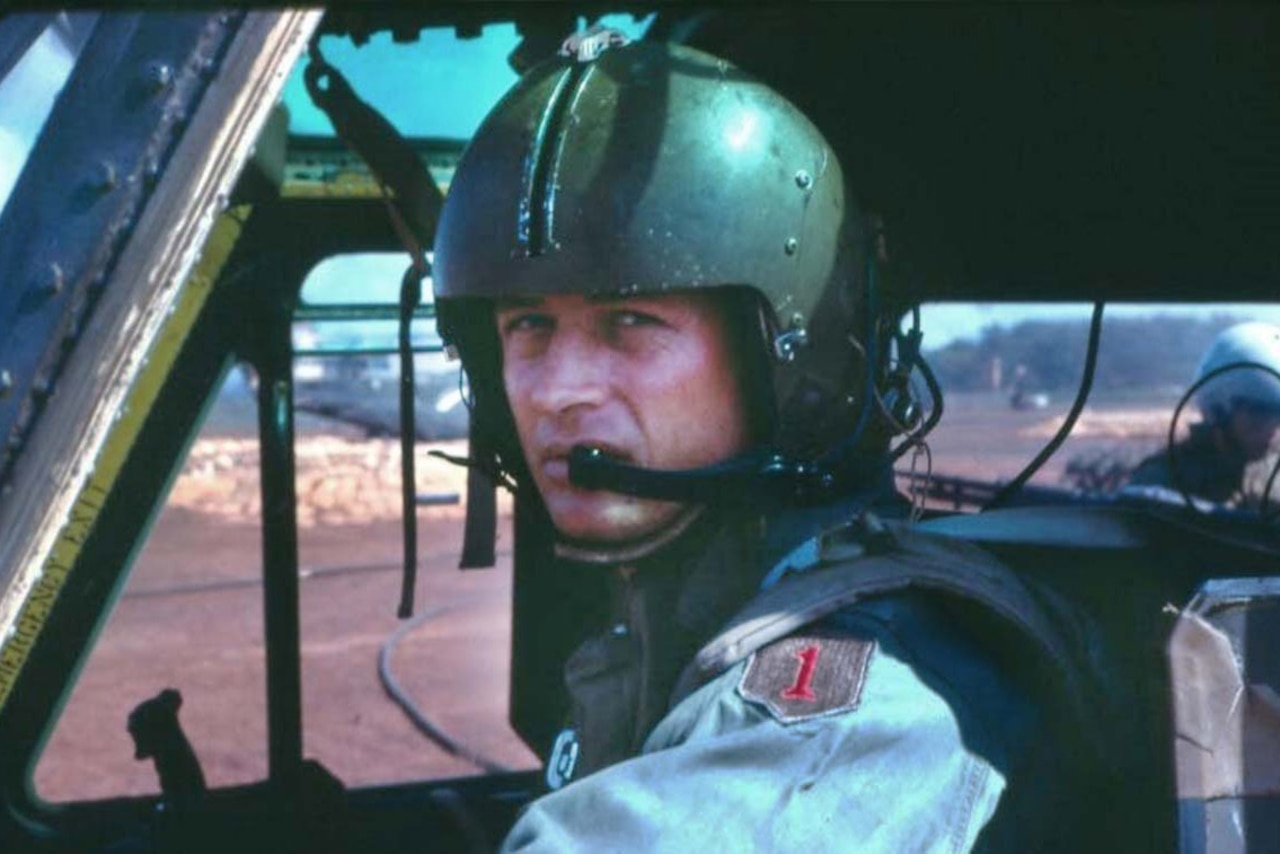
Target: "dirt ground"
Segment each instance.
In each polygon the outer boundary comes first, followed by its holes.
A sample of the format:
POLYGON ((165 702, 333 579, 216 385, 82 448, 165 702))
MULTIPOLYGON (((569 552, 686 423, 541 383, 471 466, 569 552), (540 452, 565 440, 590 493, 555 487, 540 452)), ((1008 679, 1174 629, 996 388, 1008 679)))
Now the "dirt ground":
MULTIPOLYGON (((169 686, 184 696, 180 717, 213 787, 261 780, 267 775, 265 684, 257 448, 249 429, 228 430, 223 426, 197 440, 164 508, 47 744, 35 776, 38 794, 52 801, 77 800, 159 791, 152 765, 136 760, 124 723, 131 708, 169 686)), ((352 786, 481 773, 475 764, 447 752, 418 732, 378 679, 378 653, 402 624, 395 616, 400 584, 399 449, 395 439, 365 439, 358 432, 301 420, 296 448, 302 616, 304 751, 352 786)), ((497 569, 463 572, 456 569, 462 530, 461 504, 420 508, 418 614, 390 657, 395 676, 424 713, 450 736, 490 761, 514 768, 532 767, 536 761, 506 724, 511 566, 508 505, 503 504, 497 569)), ((1037 411, 1014 411, 998 396, 971 395, 949 398, 946 418, 932 441, 934 472, 1007 481, 1036 453, 1060 423, 1068 403, 1037 411)), ((1169 410, 1158 406, 1087 410, 1074 438, 1047 466, 1040 481, 1059 484, 1065 463, 1073 454, 1103 452, 1138 457, 1160 444, 1169 410)), ((418 455, 419 493, 462 494, 463 471, 428 455, 424 445, 418 455)))
MULTIPOLYGON (((1072 400, 1056 400, 1044 409, 1014 410, 1002 393, 949 394, 942 422, 930 438, 935 472, 994 481, 1009 481, 1040 451, 1062 425, 1072 400)), ((1162 446, 1166 439, 1171 413, 1177 396, 1141 402, 1119 402, 1085 406, 1065 444, 1047 461, 1033 482, 1045 486, 1062 486, 1066 465, 1072 458, 1107 455, 1134 463, 1162 446)))
MULTIPOLYGON (((213 437, 198 440, 84 669, 35 773, 37 792, 49 801, 78 800, 159 791, 152 763, 136 761, 124 723, 132 707, 169 686, 183 693, 180 719, 213 786, 252 782, 267 776, 265 673, 256 443, 240 437, 213 437)), ((379 651, 403 624, 395 616, 400 586, 399 453, 395 440, 321 434, 300 436, 297 445, 303 670, 304 751, 352 786, 480 773, 476 765, 450 754, 423 736, 384 689, 378 674, 379 651)), ((524 769, 537 762, 506 724, 510 581, 509 508, 503 503, 496 569, 463 572, 456 569, 461 539, 462 505, 420 508, 417 615, 391 654, 392 674, 428 718, 458 742, 495 764, 524 769)), ((419 492, 462 493, 462 471, 427 455, 425 446, 418 456, 419 492)))

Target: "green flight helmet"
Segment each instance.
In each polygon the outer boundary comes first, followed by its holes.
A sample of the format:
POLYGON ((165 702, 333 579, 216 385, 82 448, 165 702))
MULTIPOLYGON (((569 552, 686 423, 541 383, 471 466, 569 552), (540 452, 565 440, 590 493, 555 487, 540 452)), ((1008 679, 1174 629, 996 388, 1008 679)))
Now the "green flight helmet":
MULTIPOLYGON (((770 446, 791 459, 815 459, 850 432, 860 410, 864 368, 866 222, 846 189, 838 158, 816 127, 783 96, 724 60, 681 45, 640 41, 596 51, 571 49, 531 69, 489 114, 468 146, 453 176, 435 238, 433 279, 441 336, 461 354, 474 393, 473 424, 495 423, 486 412, 506 406, 493 391, 496 341, 474 309, 504 297, 558 294, 630 295, 710 288, 748 290, 758 296, 751 312, 741 314, 754 324, 772 404, 770 446)), ((509 445, 500 466, 510 472, 514 455, 509 445)))

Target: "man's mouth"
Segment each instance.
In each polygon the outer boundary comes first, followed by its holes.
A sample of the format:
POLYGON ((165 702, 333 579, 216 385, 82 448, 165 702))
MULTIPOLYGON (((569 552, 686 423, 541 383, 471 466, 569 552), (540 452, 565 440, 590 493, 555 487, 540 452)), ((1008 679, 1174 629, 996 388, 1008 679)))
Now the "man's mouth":
POLYGON ((548 447, 542 455, 541 469, 550 480, 569 483, 568 466, 569 459, 572 453, 580 450, 594 453, 609 459, 621 462, 629 462, 632 456, 618 447, 602 442, 587 441, 548 447))

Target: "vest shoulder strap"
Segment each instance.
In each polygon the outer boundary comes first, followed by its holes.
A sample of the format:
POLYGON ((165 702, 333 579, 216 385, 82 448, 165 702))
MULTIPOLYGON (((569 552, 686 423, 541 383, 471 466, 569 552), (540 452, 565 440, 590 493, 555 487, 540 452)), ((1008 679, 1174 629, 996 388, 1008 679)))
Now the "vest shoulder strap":
POLYGON ((760 592, 724 626, 720 633, 704 646, 682 673, 672 697, 672 705, 752 653, 815 622, 867 599, 912 590, 978 605, 1007 628, 1034 644, 1037 659, 1050 665, 1052 679, 1062 690, 1061 697, 1072 706, 1082 703, 1078 672, 1067 638, 1050 617, 1043 603, 1011 569, 972 543, 865 516, 823 534, 794 552, 769 576, 780 580, 760 592))

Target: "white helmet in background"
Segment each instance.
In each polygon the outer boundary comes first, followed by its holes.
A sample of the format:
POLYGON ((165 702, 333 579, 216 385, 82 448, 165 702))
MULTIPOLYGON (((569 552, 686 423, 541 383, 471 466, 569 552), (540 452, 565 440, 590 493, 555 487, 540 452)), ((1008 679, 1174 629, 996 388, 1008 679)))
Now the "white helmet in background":
POLYGON ((1259 411, 1280 414, 1280 328, 1267 323, 1253 321, 1236 324, 1219 333, 1201 361, 1196 376, 1196 382, 1200 383, 1216 371, 1223 371, 1205 382, 1196 392, 1196 401, 1207 420, 1218 420, 1228 417, 1234 408, 1242 405, 1259 411), (1256 366, 1225 370, 1226 366, 1244 363, 1256 366))

